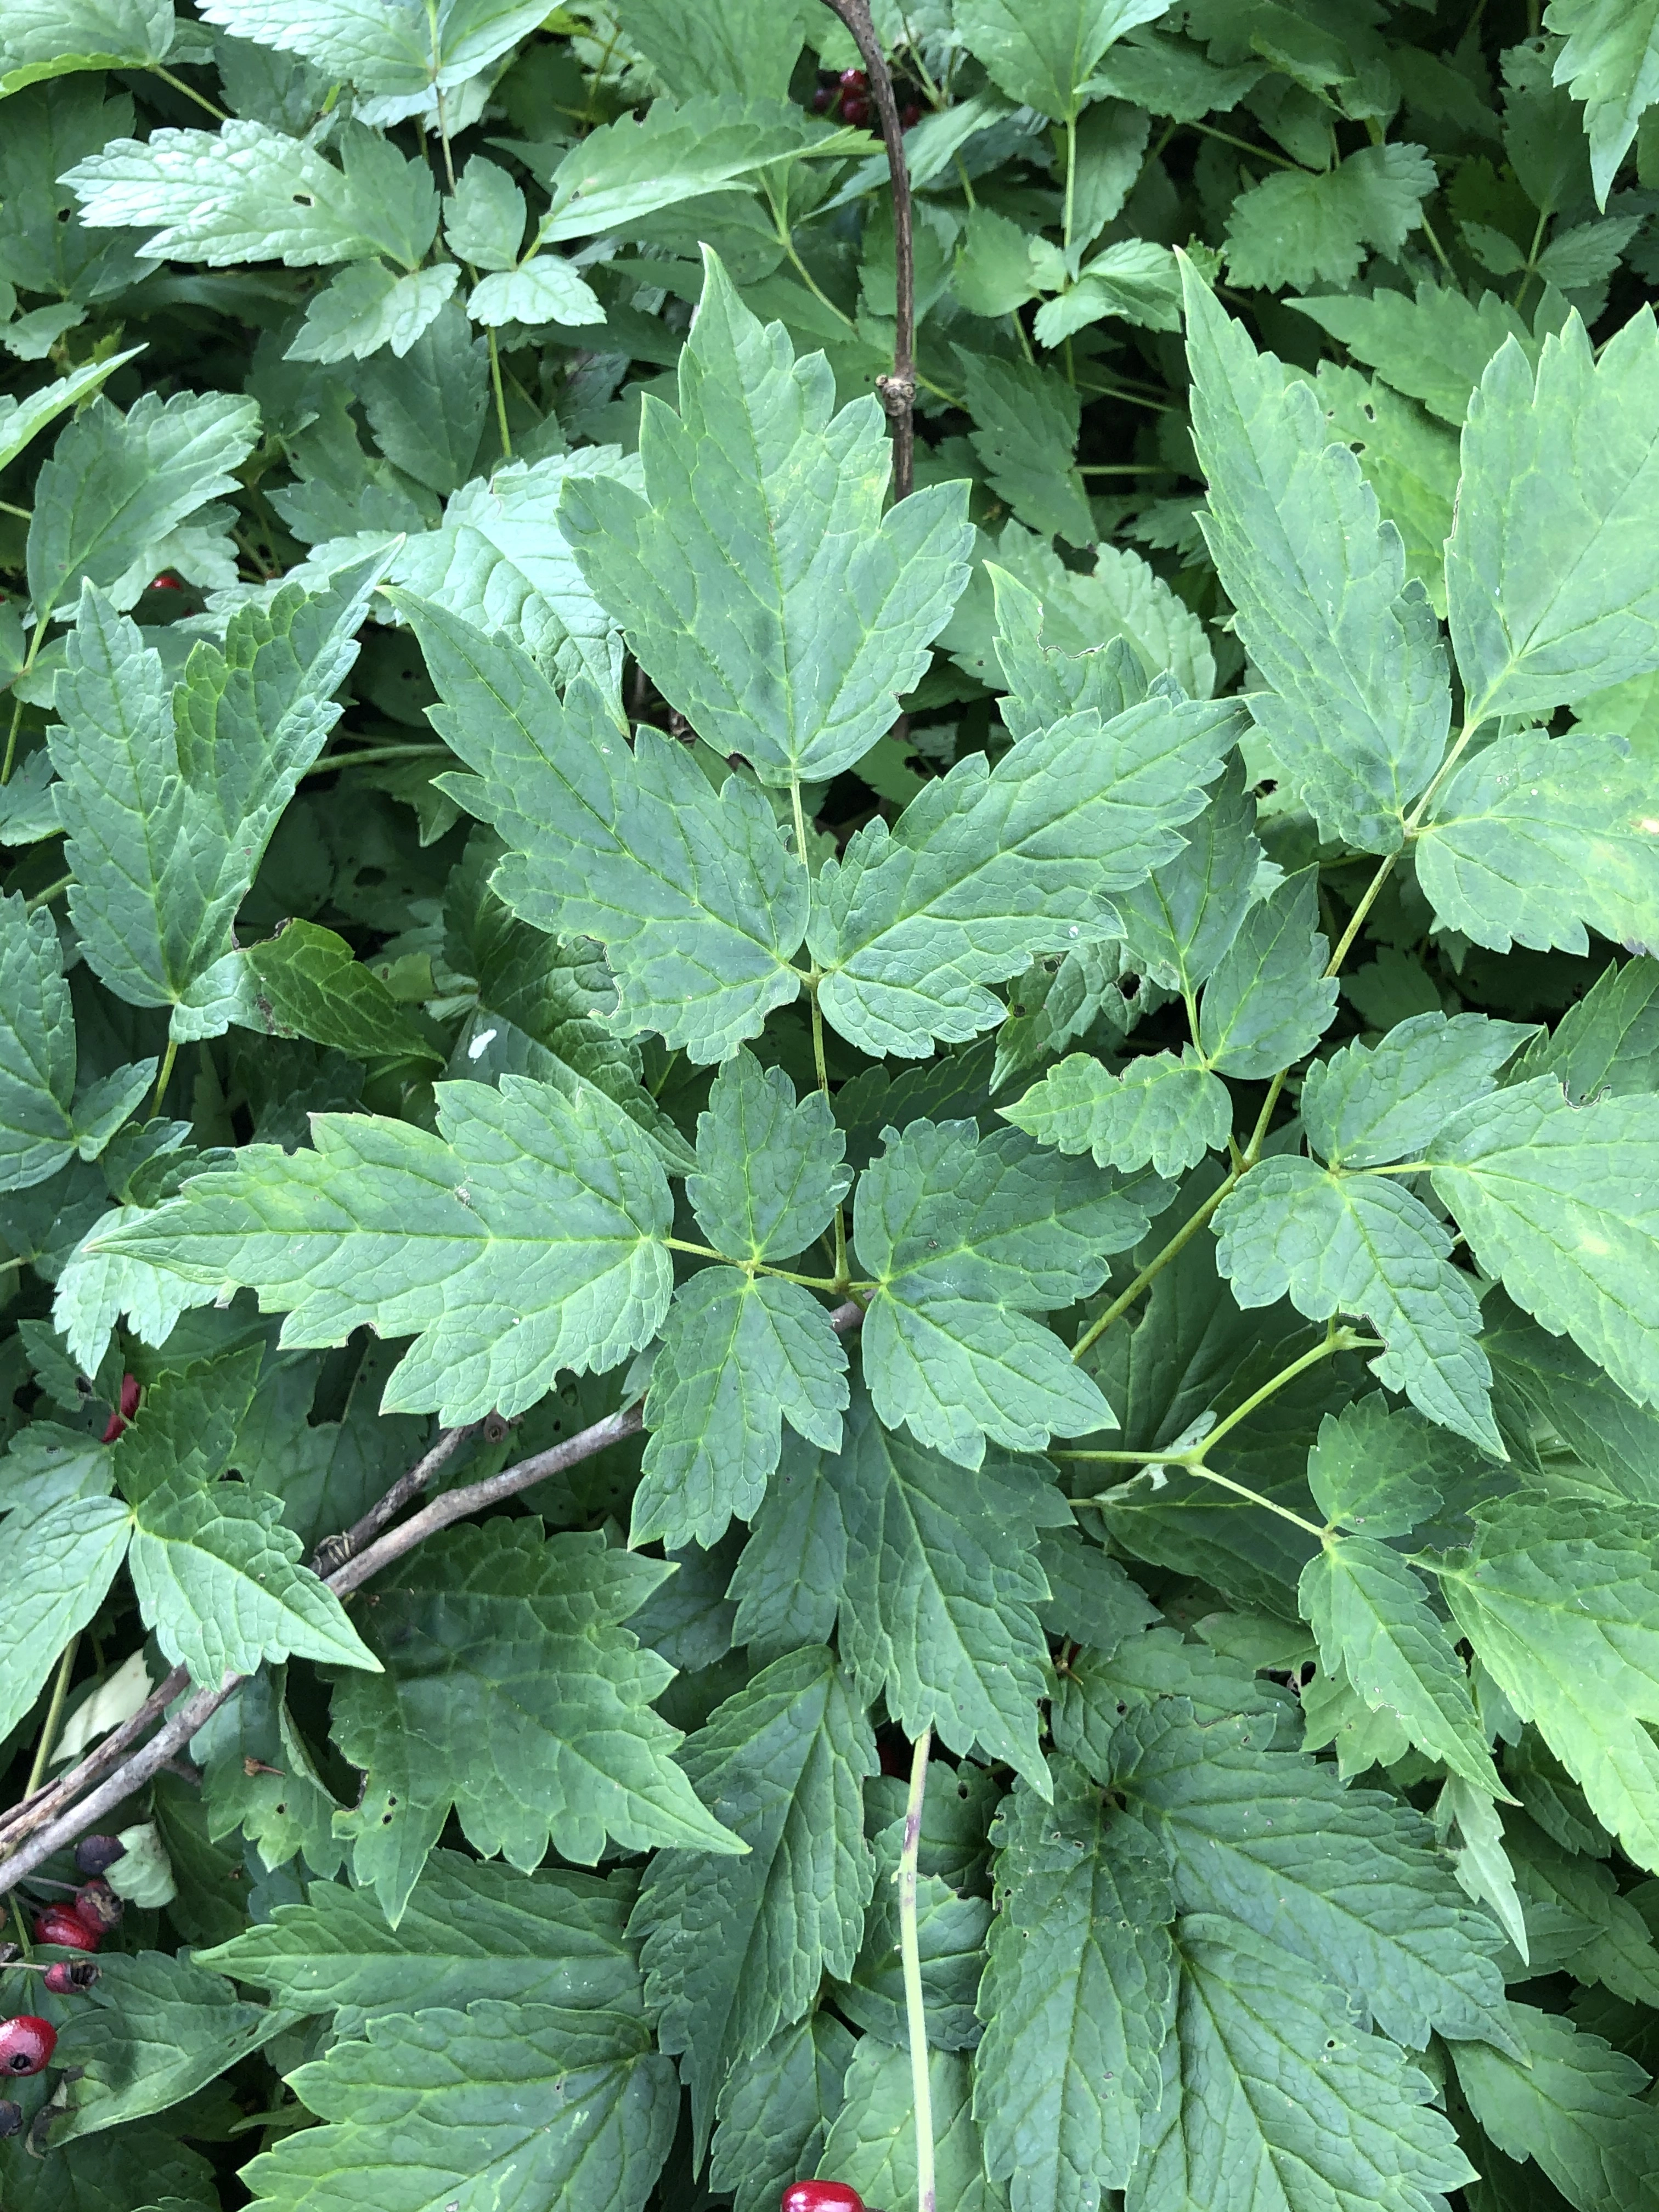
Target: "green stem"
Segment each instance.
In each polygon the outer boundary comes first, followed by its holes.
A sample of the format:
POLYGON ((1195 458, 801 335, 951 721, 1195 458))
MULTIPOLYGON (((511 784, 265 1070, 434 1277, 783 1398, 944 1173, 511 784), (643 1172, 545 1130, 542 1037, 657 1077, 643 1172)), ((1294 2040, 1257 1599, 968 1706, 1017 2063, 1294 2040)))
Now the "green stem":
POLYGON ((504 460, 509 462, 513 459, 513 447, 507 413, 496 331, 492 325, 487 328, 489 359, 496 411, 498 431, 504 460))
POLYGON ((302 779, 330 773, 350 767, 397 760, 441 757, 454 757, 447 745, 410 741, 395 743, 325 756, 302 772, 302 779))
POLYGON ((669 1237, 663 1240, 667 1249, 708 1259, 722 1260, 726 1256, 711 1247, 669 1237))
POLYGON ((1535 266, 1550 215, 1550 210, 1540 210, 1528 257, 1512 304, 1517 312, 1535 272, 1535 266))
POLYGON ((1062 247, 1066 255, 1070 254, 1074 224, 1077 137, 1075 115, 1070 115, 1066 120, 1066 174, 1062 224, 1062 247))
POLYGON ((1203 1464, 1196 1462, 1188 1470, 1193 1474, 1267 1510, 1322 1542, 1325 1532, 1321 1527, 1290 1509, 1203 1464))
POLYGON ((70 1638, 60 1657, 56 1679, 24 1793, 26 1798, 33 1795, 44 1778, 57 1736, 81 1635, 77 1632, 70 1638))
POLYGON ((1237 1174, 1230 1174, 1213 1194, 1192 1216, 1081 1337, 1073 1349, 1073 1358, 1077 1361, 1106 1332, 1208 1220, 1237 1182, 1237 1174))
POLYGON ((918 2212, 936 2212, 934 2148, 926 2012, 921 1978, 918 1925, 918 1865, 932 1729, 925 1728, 915 1744, 898 1875, 900 1942, 915 2117, 918 2212))
POLYGON ((145 64, 149 70, 182 94, 194 102, 221 124, 229 119, 225 112, 180 78, 156 62, 145 64))
POLYGON ((27 522, 33 522, 33 510, 0 499, 0 511, 27 522))
POLYGON ((1419 210, 1419 222, 1431 248, 1449 280, 1455 284, 1456 279, 1448 256, 1425 213, 1419 210))
POLYGON ((1298 174, 1305 176, 1310 173, 1297 163, 1279 154, 1214 126, 1200 122, 1194 122, 1187 126, 1200 134, 1231 146, 1257 159, 1263 160, 1298 174))
POLYGON ((151 1110, 152 1117, 160 1113, 163 1099, 176 1062, 178 1049, 177 1040, 169 1036, 158 1079, 151 1110))
POLYGON ((65 874, 42 890, 26 899, 25 907, 26 913, 32 913, 40 907, 47 903, 71 884, 74 879, 72 874, 65 874))

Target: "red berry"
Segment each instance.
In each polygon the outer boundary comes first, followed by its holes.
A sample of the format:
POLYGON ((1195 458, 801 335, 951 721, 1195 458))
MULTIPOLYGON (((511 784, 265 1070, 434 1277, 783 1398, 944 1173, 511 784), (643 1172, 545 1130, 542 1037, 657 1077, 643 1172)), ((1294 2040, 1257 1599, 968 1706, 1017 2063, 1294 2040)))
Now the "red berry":
POLYGON ((76 1893, 73 1906, 74 1912, 89 1926, 101 1932, 106 1932, 119 1924, 125 1914, 125 1902, 106 1881, 99 1877, 86 1882, 76 1893))
POLYGON ((834 87, 820 86, 814 92, 811 98, 811 106, 813 112, 820 114, 827 112, 836 101, 837 94, 834 87))
POLYGON ((912 101, 905 104, 901 112, 901 120, 902 127, 907 130, 912 128, 921 118, 922 111, 919 103, 912 101))
POLYGON ((864 70, 854 67, 841 71, 838 81, 844 92, 861 92, 868 89, 868 76, 864 70))
POLYGON ((33 1929, 36 1943, 87 1951, 96 1951, 101 1942, 103 1930, 83 1918, 72 1906, 48 1905, 36 1917, 33 1929))
POLYGON ((184 587, 179 580, 170 574, 163 573, 152 579, 149 588, 156 590, 181 591, 184 587))
POLYGON ((19 2077, 36 2075, 50 2063, 57 2040, 57 2032, 50 2022, 38 2016, 20 2015, 0 2025, 0 2073, 19 2077))
POLYGON ((110 1867, 125 1856, 125 1848, 118 1837, 107 1834, 93 1833, 82 1838, 76 1847, 75 1862, 77 1870, 83 1875, 96 1876, 104 1875, 110 1867))
POLYGON ((140 1388, 136 1377, 129 1373, 124 1376, 120 1389, 118 1410, 112 1412, 101 1440, 106 1443, 116 1441, 138 1408, 140 1388))
POLYGON ((0 2138, 19 2133, 24 2123, 24 2115, 21 2108, 14 2100, 0 2100, 0 2138))
POLYGON ((783 2193, 780 2212, 866 2212, 862 2198, 849 2185, 832 2180, 805 2180, 789 2185, 783 2193))
POLYGON ((860 95, 842 94, 841 105, 841 113, 845 123, 854 127, 861 127, 867 122, 871 106, 867 99, 860 95))
POLYGON ((82 1992, 94 1984, 100 1976, 100 1968, 90 1960, 82 1962, 57 1961, 47 1967, 44 1978, 45 1987, 54 1995, 67 1995, 82 1992))

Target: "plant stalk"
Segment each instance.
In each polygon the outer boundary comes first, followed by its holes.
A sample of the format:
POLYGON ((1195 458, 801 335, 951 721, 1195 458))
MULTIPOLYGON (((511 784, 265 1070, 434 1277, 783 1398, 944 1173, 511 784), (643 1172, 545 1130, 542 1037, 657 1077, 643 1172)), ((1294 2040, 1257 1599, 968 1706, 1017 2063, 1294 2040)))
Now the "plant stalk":
POLYGON ((932 1730, 925 1727, 915 1745, 898 1875, 900 1941, 915 2132, 918 2212, 936 2212, 934 2147, 926 2012, 921 1972, 918 1922, 918 1869, 921 1836, 932 1730))

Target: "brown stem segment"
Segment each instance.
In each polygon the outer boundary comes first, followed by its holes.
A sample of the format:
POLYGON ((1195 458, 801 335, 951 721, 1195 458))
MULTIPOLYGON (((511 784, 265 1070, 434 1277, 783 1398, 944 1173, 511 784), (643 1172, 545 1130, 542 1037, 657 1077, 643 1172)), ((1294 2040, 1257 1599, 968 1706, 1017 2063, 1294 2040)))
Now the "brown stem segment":
POLYGON ((915 277, 911 192, 902 129, 890 73, 872 19, 869 0, 824 0, 854 39, 861 56, 880 121, 888 157, 893 198, 896 310, 892 371, 877 380, 877 390, 893 428, 893 490, 896 501, 907 497, 914 487, 914 406, 916 387, 915 361, 915 277))

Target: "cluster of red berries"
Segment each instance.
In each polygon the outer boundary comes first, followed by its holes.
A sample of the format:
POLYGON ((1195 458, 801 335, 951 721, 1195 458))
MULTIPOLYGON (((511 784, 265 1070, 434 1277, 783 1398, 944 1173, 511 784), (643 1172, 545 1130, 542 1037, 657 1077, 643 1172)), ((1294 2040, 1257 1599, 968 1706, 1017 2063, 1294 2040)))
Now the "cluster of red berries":
MULTIPOLYGON (((96 1876, 78 1888, 71 1903, 46 1905, 35 1917, 33 1934, 37 1943, 88 1953, 97 1951, 105 1935, 120 1923, 125 1909, 124 1902, 106 1881, 96 1876)), ((46 1973, 46 1987, 59 1995, 88 1985, 87 1970, 64 1960, 49 1966, 46 1973)), ((114 1842, 114 1838, 96 1838, 98 1843, 114 1842)))
MULTIPOLYGON (((102 1877, 103 1872, 125 1853, 118 1838, 94 1834, 83 1838, 76 1853, 79 1870, 90 1877, 76 1892, 70 1903, 44 1905, 33 1918, 33 1938, 40 1944, 88 1954, 98 1950, 105 1935, 119 1923, 125 1909, 122 1899, 102 1877)), ((38 2015, 21 2014, 0 2021, 0 2075, 22 2079, 40 2074, 51 2062, 57 2045, 57 2031, 50 2021, 38 2015)), ((86 1991, 98 1978, 99 1967, 85 1959, 53 1961, 44 1969, 44 1987, 56 1996, 86 1991)), ((17 2133, 24 2124, 23 2110, 15 2100, 0 2097, 0 2138, 17 2133)))
MULTIPOLYGON (((867 72, 854 67, 842 70, 833 82, 821 83, 813 94, 811 104, 814 112, 822 114, 837 113, 843 123, 860 128, 869 122, 872 108, 867 72)), ((912 100, 901 107, 901 125, 907 131, 921 119, 921 106, 912 100)))

